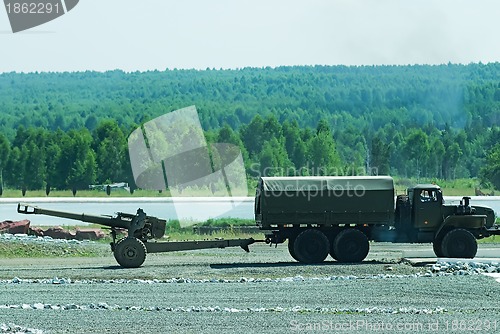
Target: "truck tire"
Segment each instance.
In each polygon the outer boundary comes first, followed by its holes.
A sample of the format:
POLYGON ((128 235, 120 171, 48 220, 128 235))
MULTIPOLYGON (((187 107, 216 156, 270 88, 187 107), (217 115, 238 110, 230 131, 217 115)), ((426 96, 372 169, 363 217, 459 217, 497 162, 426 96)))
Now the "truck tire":
POLYGON ((442 245, 443 241, 443 235, 441 232, 440 235, 435 238, 432 243, 433 243, 433 250, 436 256, 436 257, 441 258, 445 257, 445 254, 444 254, 442 245))
POLYGON ((338 261, 337 257, 335 253, 334 246, 334 242, 336 238, 336 235, 333 235, 329 237, 329 245, 330 243, 329 253, 330 255, 333 259, 338 261))
POLYGON ((324 261, 328 255, 329 249, 329 243, 328 239, 325 234, 320 231, 316 229, 307 229, 302 232, 298 234, 293 243, 293 248, 296 258, 299 262, 308 264, 315 263, 320 263, 324 261))
POLYGON ((136 268, 141 266, 145 260, 147 251, 145 246, 143 242, 137 238, 131 237, 127 237, 118 241, 115 246, 114 251, 114 256, 116 260, 122 267, 127 268, 136 268))
POLYGON ((330 255, 333 259, 338 261, 338 258, 336 254, 335 255, 335 251, 333 245, 333 244, 330 245, 330 249, 329 253, 330 255))
POLYGON ((364 233, 357 229, 352 228, 348 228, 343 230, 338 234, 334 240, 333 244, 333 248, 337 261, 342 262, 347 262, 354 263, 363 261, 366 257, 369 251, 369 244, 367 236, 364 233))
POLYGON ((472 233, 464 229, 457 228, 450 231, 444 236, 442 243, 442 250, 445 257, 452 258, 474 258, 477 252, 477 243, 476 239, 472 233))
POLYGON ((294 260, 299 261, 295 253, 294 246, 295 238, 289 238, 288 241, 288 247, 289 253, 292 257, 294 260))

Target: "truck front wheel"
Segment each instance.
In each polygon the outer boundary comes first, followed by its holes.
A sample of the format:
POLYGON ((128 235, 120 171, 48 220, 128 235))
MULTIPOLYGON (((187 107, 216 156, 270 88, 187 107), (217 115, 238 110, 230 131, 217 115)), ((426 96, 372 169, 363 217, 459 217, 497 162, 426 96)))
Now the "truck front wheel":
POLYGON ((440 258, 445 257, 443 250, 442 244, 443 238, 442 233, 433 240, 433 250, 436 256, 436 257, 440 258))
POLYGON ((118 241, 115 246, 114 251, 114 256, 116 260, 122 267, 127 268, 136 268, 141 266, 145 260, 147 251, 146 247, 142 241, 136 238, 132 237, 127 237, 118 241))
POLYGON ((444 236, 442 243, 442 251, 445 257, 452 258, 474 258, 477 252, 477 243, 476 239, 472 233, 464 229, 457 228, 450 231, 444 236))
POLYGON ((329 243, 328 239, 325 234, 320 231, 316 229, 307 229, 300 233, 296 238, 293 243, 293 248, 296 258, 299 262, 308 264, 313 263, 318 263, 323 262, 328 255, 329 249, 329 243))
POLYGON ((349 262, 354 263, 363 261, 366 257, 369 251, 369 244, 367 236, 364 233, 357 229, 352 228, 348 228, 343 230, 338 234, 334 240, 333 245, 333 250, 337 260, 340 262, 349 262))

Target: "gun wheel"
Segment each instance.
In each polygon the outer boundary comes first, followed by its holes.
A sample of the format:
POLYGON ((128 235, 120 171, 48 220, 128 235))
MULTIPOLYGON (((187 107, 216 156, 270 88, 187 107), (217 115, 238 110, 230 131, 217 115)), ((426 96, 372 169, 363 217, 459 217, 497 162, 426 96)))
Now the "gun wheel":
POLYGON ((118 241, 115 246, 114 252, 114 256, 116 260, 122 267, 127 268, 136 268, 141 266, 145 260, 146 256, 146 248, 143 242, 136 238, 131 237, 127 237, 118 241))

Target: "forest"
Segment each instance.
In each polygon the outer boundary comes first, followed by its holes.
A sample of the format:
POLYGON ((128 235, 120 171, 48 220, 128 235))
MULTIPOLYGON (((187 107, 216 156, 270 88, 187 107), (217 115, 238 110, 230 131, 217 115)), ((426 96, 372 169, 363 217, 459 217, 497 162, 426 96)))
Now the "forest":
POLYGON ((480 64, 464 64, 394 66, 300 66, 268 68, 185 70, 171 70, 127 73, 119 70, 103 72, 27 73, 0 73, 0 186, 15 189, 87 189, 90 184, 116 182, 133 183, 126 139, 132 131, 154 117, 191 105, 196 106, 208 142, 233 143, 241 148, 248 176, 253 179, 259 175, 345 175, 372 174, 435 179, 475 178, 484 186, 500 186, 500 63, 480 64))

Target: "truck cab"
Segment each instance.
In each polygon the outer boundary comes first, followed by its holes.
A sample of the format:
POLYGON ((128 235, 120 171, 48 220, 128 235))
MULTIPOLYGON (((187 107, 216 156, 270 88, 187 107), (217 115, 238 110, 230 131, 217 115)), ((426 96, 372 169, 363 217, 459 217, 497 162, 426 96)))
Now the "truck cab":
POLYGON ((433 184, 423 184, 407 189, 406 195, 398 195, 396 201, 395 220, 396 240, 400 242, 432 242, 434 237, 433 231, 443 222, 443 214, 442 210, 444 201, 440 187, 433 184))
POLYGON ((443 196, 440 187, 432 184, 426 185, 419 185, 410 190, 413 210, 413 222, 412 224, 415 228, 424 230, 433 229, 442 222, 443 212, 442 214, 443 196))
POLYGON ((405 242, 433 242, 434 251, 438 257, 458 257, 471 258, 475 256, 477 249, 476 239, 480 239, 496 233, 488 229, 494 225, 495 215, 491 208, 470 205, 470 197, 463 197, 459 205, 445 204, 440 187, 433 184, 421 184, 407 190, 407 194, 396 196, 395 225, 398 240, 405 242))

